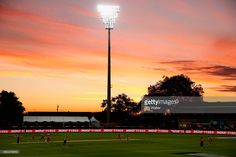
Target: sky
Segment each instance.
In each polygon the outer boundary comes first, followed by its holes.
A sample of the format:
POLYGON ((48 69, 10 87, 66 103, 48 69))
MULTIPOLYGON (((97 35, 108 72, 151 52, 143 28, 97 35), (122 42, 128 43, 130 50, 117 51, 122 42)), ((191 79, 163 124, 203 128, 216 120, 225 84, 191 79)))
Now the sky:
POLYGON ((126 0, 9 0, 0 0, 0 90, 13 91, 28 111, 55 111, 58 104, 60 111, 89 111, 93 112, 102 110, 101 105, 102 100, 106 99, 107 71, 107 33, 96 9, 97 4, 111 4, 120 5, 120 12, 114 29, 111 33, 112 75, 112 97, 124 92, 136 101, 140 100, 143 95, 147 93, 147 87, 154 84, 165 76, 171 76, 179 74, 186 74, 197 84, 201 84, 205 91, 204 96, 220 97, 225 96, 236 97, 236 2, 232 0, 126 0))

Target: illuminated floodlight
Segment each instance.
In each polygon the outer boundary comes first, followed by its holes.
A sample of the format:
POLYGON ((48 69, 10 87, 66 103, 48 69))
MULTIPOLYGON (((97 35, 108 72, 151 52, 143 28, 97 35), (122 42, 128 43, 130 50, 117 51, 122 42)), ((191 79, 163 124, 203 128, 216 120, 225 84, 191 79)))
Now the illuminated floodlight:
POLYGON ((113 29, 114 27, 115 21, 116 23, 116 18, 118 17, 118 13, 120 10, 120 6, 114 5, 98 5, 97 8, 98 12, 99 12, 106 29, 113 29))
POLYGON ((116 18, 118 17, 118 13, 120 10, 120 6, 114 5, 98 5, 97 8, 98 12, 99 12, 103 22, 105 25, 105 27, 108 32, 108 62, 107 85, 107 120, 107 124, 111 123, 110 122, 111 103, 111 50, 110 37, 111 31, 114 27, 115 21, 116 23, 116 18))

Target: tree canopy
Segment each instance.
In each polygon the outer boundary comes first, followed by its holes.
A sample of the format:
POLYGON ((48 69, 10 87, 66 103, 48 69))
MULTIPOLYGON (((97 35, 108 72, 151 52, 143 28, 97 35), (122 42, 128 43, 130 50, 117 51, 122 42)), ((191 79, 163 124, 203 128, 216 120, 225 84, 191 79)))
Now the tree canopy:
MULTIPOLYGON (((163 79, 159 81, 155 84, 148 87, 148 93, 144 96, 196 96, 201 97, 204 93, 202 86, 199 84, 195 84, 195 82, 191 80, 188 76, 181 74, 182 75, 177 75, 169 77, 163 75, 163 79)), ((141 106, 141 102, 137 103, 135 102, 129 97, 126 94, 122 93, 117 96, 112 98, 111 105, 111 112, 116 113, 127 113, 131 114, 138 113, 140 110, 141 106)), ((101 107, 105 109, 103 110, 106 111, 107 105, 107 100, 103 100, 102 104, 101 102, 101 107)))
POLYGON ((200 84, 196 84, 187 76, 182 74, 180 75, 176 75, 171 77, 163 76, 163 80, 161 80, 155 84, 148 87, 148 96, 202 96, 204 93, 202 86, 200 84))
POLYGON ((22 103, 20 102, 18 96, 17 98, 14 92, 8 92, 3 90, 0 94, 0 126, 2 126, 8 124, 15 124, 21 121, 23 114, 23 113, 25 110, 22 103))
MULTIPOLYGON (((139 110, 138 104, 132 99, 127 95, 123 93, 117 96, 112 98, 111 105, 111 111, 114 112, 118 113, 125 112, 130 114, 137 113, 139 110)), ((101 102, 101 107, 104 108, 105 111, 107 107, 107 100, 103 100, 102 104, 101 102)))

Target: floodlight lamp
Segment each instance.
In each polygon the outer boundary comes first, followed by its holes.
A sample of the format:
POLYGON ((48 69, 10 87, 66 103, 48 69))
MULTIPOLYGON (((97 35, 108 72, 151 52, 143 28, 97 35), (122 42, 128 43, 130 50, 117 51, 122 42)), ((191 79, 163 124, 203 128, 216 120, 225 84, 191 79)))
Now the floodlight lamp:
POLYGON ((120 10, 120 6, 114 5, 98 5, 97 8, 98 12, 99 12, 106 29, 113 29, 114 27, 115 22, 117 17, 118 17, 118 13, 120 10))

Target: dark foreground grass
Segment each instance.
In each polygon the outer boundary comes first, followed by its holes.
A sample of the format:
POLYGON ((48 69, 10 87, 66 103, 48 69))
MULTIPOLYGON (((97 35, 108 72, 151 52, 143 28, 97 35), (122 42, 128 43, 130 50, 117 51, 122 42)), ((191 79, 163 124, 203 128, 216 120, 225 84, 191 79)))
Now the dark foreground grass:
POLYGON ((19 150, 19 154, 0 154, 1 157, 11 157, 9 156, 20 157, 68 157, 120 157, 130 156, 139 157, 152 157, 156 156, 161 157, 177 157, 184 156, 188 157, 190 153, 201 153, 200 155, 195 154, 195 156, 204 156, 218 157, 223 156, 232 157, 236 157, 236 140, 222 139, 213 141, 213 144, 209 144, 208 139, 208 135, 199 135, 177 134, 168 134, 146 133, 129 133, 129 138, 134 140, 125 141, 125 133, 121 133, 123 140, 116 140, 118 133, 67 133, 68 139, 68 143, 63 146, 63 139, 66 133, 51 133, 51 137, 52 143, 47 144, 42 141, 38 142, 42 134, 34 134, 35 136, 34 140, 32 140, 32 134, 21 134, 20 144, 16 144, 16 134, 0 134, 0 150, 19 150), (205 146, 201 148, 199 143, 200 137, 205 137, 205 146), (36 142, 34 143, 28 143, 30 142, 36 142))

